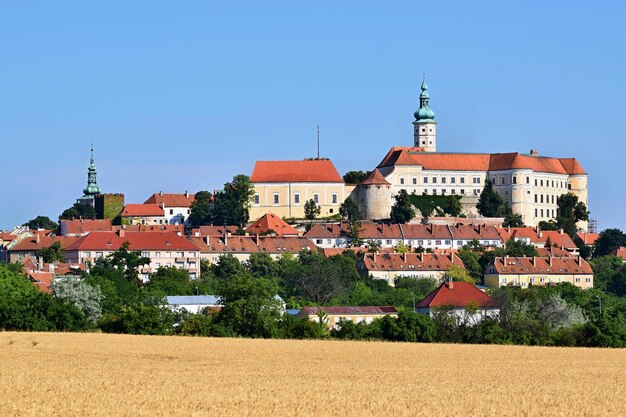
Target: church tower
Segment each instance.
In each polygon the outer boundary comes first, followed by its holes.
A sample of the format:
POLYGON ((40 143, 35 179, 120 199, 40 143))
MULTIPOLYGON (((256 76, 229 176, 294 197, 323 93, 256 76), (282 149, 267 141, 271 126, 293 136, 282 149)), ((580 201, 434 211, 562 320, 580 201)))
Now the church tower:
POLYGON ((429 100, 428 87, 424 78, 421 86, 420 103, 420 108, 414 113, 415 121, 413 122, 414 128, 414 146, 416 147, 423 148, 425 152, 436 152, 436 121, 434 121, 435 114, 429 107, 429 100))
POLYGON ((101 194, 101 190, 97 183, 97 173, 93 153, 93 144, 91 147, 91 153, 90 164, 88 170, 88 181, 87 186, 83 189, 84 195, 80 198, 76 200, 79 203, 90 204, 93 208, 95 205, 94 199, 96 194, 101 194))

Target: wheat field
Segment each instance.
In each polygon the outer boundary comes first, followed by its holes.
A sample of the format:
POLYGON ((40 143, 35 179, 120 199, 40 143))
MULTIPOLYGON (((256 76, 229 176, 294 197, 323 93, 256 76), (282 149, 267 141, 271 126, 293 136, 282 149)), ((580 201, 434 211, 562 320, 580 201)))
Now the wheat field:
POLYGON ((256 340, 86 334, 19 333, 0 333, 0 415, 53 416, 123 415, 142 416, 166 415, 181 416, 293 416, 396 416, 530 416, 534 415, 569 416, 626 415, 626 350, 425 344, 405 344, 370 342, 256 340))

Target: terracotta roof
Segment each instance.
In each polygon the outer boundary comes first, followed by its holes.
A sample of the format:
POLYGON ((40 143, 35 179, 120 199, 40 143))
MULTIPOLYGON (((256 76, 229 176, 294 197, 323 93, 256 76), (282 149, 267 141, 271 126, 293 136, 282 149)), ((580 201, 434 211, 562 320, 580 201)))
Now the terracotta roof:
POLYGON ((398 312, 394 307, 390 306, 306 306, 308 307, 303 307, 299 314, 306 315, 317 315, 321 309, 326 315, 373 315, 371 314, 382 315, 397 314, 398 312))
POLYGON ((50 247, 53 243, 58 242, 61 244, 61 248, 65 250, 80 238, 79 236, 39 236, 38 240, 36 236, 30 237, 24 239, 12 248, 11 248, 10 252, 30 251, 37 251, 37 250, 50 247))
POLYGON ((191 194, 187 193, 183 194, 177 194, 155 193, 148 198, 143 204, 156 204, 161 206, 165 205, 165 207, 183 207, 187 208, 192 206, 191 205, 195 200, 195 194, 191 194))
POLYGON ((120 230, 125 230, 128 232, 176 232, 182 234, 184 233, 184 225, 165 224, 161 225, 135 225, 113 226, 112 231, 116 232, 120 230))
POLYGON ((539 233, 536 228, 524 227, 522 228, 500 228, 498 230, 503 241, 506 242, 512 238, 519 240, 527 240, 531 243, 536 245, 545 244, 549 238, 552 244, 560 248, 573 249, 578 248, 571 238, 566 233, 559 231, 545 231, 539 230, 539 233))
POLYGON ((589 245, 595 245, 596 242, 599 237, 599 233, 578 232, 580 233, 577 233, 578 237, 582 240, 584 244, 589 245))
POLYGON ((360 183, 360 185, 391 185, 384 177, 380 172, 378 169, 374 169, 371 173, 365 180, 360 183))
POLYGON ((2 232, 4 233, 0 233, 0 241, 10 242, 18 237, 17 235, 14 235, 8 232, 2 232))
POLYGON ((197 237, 198 236, 221 236, 226 233, 230 233, 233 235, 235 235, 239 229, 238 226, 201 226, 198 228, 192 229, 192 235, 197 237))
POLYGON ((501 238, 498 230, 495 226, 473 225, 462 225, 458 224, 455 226, 451 226, 450 229, 452 235, 455 240, 487 240, 500 242, 501 238))
POLYGON ((120 214, 121 217, 151 217, 164 216, 164 212, 162 207, 156 204, 127 204, 124 208, 120 214))
POLYGON ((251 236, 233 235, 229 237, 219 236, 208 236, 208 242, 206 237, 202 238, 198 237, 189 237, 188 240, 200 248, 200 252, 218 254, 225 254, 229 253, 234 254, 242 253, 247 254, 259 252, 266 252, 271 254, 292 253, 297 253, 303 250, 317 250, 315 244, 307 238, 299 236, 285 236, 281 237, 265 236, 251 236))
POLYGON ((134 251, 147 250, 163 250, 170 251, 180 250, 197 251, 200 249, 188 240, 180 236, 174 232, 154 232, 150 233, 140 232, 93 232, 80 238, 64 250, 69 251, 90 251, 94 250, 113 251, 119 249, 124 242, 129 242, 129 249, 134 251))
POLYGON ((52 284, 55 275, 53 273, 37 271, 28 271, 27 274, 29 278, 40 290, 44 292, 51 293, 50 286, 52 284))
POLYGON ((479 171, 495 171, 515 169, 528 169, 538 172, 544 172, 573 175, 580 174, 586 174, 575 158, 554 158, 516 153, 481 154, 443 153, 421 152, 419 148, 407 147, 393 147, 382 160, 378 167, 388 167, 398 165, 418 165, 428 170, 479 171))
POLYGON ((60 223, 61 234, 66 235, 70 234, 77 235, 83 235, 93 231, 112 231, 112 222, 108 219, 78 219, 74 220, 61 220, 60 223))
POLYGON ((433 225, 411 224, 402 224, 401 227, 405 238, 410 239, 452 239, 452 234, 449 227, 445 225, 433 225))
POLYGON ((580 257, 499 257, 494 260, 493 265, 498 274, 529 274, 556 275, 563 274, 567 275, 576 274, 593 274, 592 268, 585 260, 580 257))
POLYGON ((350 248, 322 248, 321 250, 323 255, 327 257, 329 257, 342 254, 345 252, 353 252, 357 254, 361 254, 366 252, 368 248, 362 247, 357 247, 359 248, 352 247, 350 248))
POLYGON ((363 258, 362 263, 367 271, 407 271, 417 273, 423 271, 445 271, 449 270, 451 266, 455 265, 463 269, 466 269, 460 258, 453 254, 444 255, 429 253, 421 253, 423 254, 411 253, 402 254, 396 253, 387 253, 379 254, 367 253, 363 258))
POLYGON ((289 161, 257 161, 250 179, 252 183, 295 182, 332 182, 343 183, 343 180, 330 160, 324 159, 311 159, 313 160, 289 161))
POLYGON ((614 257, 615 256, 622 258, 624 260, 626 260, 626 248, 624 247, 620 247, 616 249, 611 253, 614 257))
POLYGON ((278 254, 287 252, 292 253, 297 253, 303 250, 317 250, 316 245, 310 240, 304 237, 286 236, 281 237, 259 236, 257 244, 261 251, 274 254, 278 254))
POLYGON ((539 257, 546 257, 550 256, 555 257, 573 257, 574 255, 570 252, 566 250, 560 248, 554 247, 548 248, 544 248, 538 247, 540 248, 536 248, 537 253, 539 257))
POLYGON ((430 308, 442 306, 459 307, 466 307, 476 303, 479 307, 495 307, 496 305, 493 299, 471 283, 463 282, 455 282, 451 283, 446 281, 417 304, 415 308, 430 308))
POLYGON ((245 229, 246 232, 253 234, 260 234, 272 231, 278 236, 288 235, 292 235, 296 236, 300 234, 298 230, 286 223, 284 220, 272 213, 267 213, 245 229))

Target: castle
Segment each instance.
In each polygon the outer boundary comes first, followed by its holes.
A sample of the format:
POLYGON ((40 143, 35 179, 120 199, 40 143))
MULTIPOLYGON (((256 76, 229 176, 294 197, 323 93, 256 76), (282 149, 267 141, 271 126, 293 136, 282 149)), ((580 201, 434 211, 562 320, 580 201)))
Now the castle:
MULTIPOLYGON (((460 195, 463 207, 475 207, 487 179, 493 181, 495 190, 510 206, 513 212, 521 215, 524 223, 529 226, 536 226, 541 221, 549 221, 557 216, 557 197, 570 192, 578 196, 579 200, 588 205, 587 174, 576 159, 543 157, 534 149, 528 154, 512 153, 449 153, 437 152, 437 138, 435 114, 430 108, 428 88, 425 79, 421 86, 420 107, 414 114, 414 142, 412 147, 393 147, 366 180, 361 183, 352 194, 359 205, 363 219, 384 219, 389 217, 393 196, 403 189, 409 193, 432 195, 460 195)), ((587 231, 587 222, 580 222, 577 227, 587 231)))

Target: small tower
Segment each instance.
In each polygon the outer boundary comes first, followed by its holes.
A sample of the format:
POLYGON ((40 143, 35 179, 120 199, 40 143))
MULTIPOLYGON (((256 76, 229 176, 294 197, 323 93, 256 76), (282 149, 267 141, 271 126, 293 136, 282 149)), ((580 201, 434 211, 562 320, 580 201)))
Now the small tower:
POLYGON ((416 147, 423 148, 425 152, 436 152, 436 121, 434 121, 435 114, 429 107, 429 100, 428 87, 424 78, 421 86, 420 103, 420 108, 414 113, 415 119, 413 123, 414 127, 414 146, 416 147))
POLYGON ((88 170, 88 182, 87 186, 83 189, 84 195, 80 198, 76 202, 88 204, 95 207, 94 199, 96 194, 101 194, 101 190, 97 183, 97 173, 93 155, 93 144, 91 147, 91 153, 90 164, 88 170))

